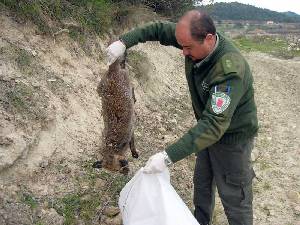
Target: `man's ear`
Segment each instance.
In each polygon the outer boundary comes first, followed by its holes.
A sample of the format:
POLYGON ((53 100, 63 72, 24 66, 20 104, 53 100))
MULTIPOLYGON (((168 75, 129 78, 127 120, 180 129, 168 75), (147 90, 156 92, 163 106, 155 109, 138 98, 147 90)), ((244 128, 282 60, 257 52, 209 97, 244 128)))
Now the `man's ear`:
POLYGON ((208 40, 212 40, 214 37, 214 35, 209 33, 209 34, 206 35, 206 39, 208 40))

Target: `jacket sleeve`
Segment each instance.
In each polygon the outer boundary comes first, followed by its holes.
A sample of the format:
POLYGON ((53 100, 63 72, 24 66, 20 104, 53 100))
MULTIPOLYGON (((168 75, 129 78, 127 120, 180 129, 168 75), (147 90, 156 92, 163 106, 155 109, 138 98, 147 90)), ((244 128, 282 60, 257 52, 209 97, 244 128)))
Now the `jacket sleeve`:
POLYGON ((124 43, 127 49, 139 43, 144 43, 147 41, 158 41, 163 45, 170 45, 179 48, 181 48, 179 44, 177 42, 175 35, 175 29, 176 25, 175 23, 167 22, 157 22, 153 23, 149 23, 143 26, 136 28, 131 31, 120 36, 120 38, 124 43))
POLYGON ((245 91, 242 77, 236 73, 230 73, 225 75, 225 79, 219 83, 217 83, 210 88, 209 97, 201 118, 194 127, 193 127, 181 138, 175 143, 167 147, 166 151, 172 162, 178 161, 193 153, 195 153, 202 150, 218 141, 223 135, 229 126, 231 121, 232 116, 237 106, 245 91))

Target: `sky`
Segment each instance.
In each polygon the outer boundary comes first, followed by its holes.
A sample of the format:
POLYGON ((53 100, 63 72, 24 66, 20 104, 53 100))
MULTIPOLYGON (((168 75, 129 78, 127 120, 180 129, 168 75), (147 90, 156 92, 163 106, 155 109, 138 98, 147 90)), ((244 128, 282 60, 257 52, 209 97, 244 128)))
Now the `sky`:
MULTIPOLYGON (((291 11, 296 13, 300 15, 300 0, 214 0, 214 2, 238 2, 240 3, 252 5, 257 7, 264 8, 274 11, 281 12, 291 11)), ((208 3, 211 1, 209 0, 204 0, 203 3, 208 3)))

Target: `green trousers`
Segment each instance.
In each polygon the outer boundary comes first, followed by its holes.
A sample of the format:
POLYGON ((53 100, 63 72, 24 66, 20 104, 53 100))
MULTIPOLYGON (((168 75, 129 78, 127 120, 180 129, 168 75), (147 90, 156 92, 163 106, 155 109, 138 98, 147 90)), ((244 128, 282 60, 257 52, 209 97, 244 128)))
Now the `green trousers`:
POLYGON ((200 225, 204 225, 211 224, 215 198, 215 192, 216 186, 222 202, 226 216, 230 225, 253 225, 253 215, 252 202, 253 198, 252 191, 252 180, 255 176, 251 163, 251 152, 253 148, 253 139, 252 139, 243 143, 230 145, 217 143, 198 153, 197 154, 194 176, 194 201, 195 209, 194 214, 200 225))

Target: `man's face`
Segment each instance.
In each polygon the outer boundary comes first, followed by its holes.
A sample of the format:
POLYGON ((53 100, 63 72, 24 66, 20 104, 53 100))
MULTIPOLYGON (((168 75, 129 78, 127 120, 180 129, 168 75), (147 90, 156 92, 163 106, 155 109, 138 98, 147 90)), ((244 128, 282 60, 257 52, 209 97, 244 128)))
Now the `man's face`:
POLYGON ((203 42, 198 41, 193 39, 190 33, 189 26, 185 23, 178 23, 176 27, 176 31, 175 33, 177 41, 182 47, 183 55, 188 57, 192 59, 194 61, 200 60, 206 57, 212 50, 214 46, 215 42, 214 35, 210 34, 209 33, 203 41, 203 42))

